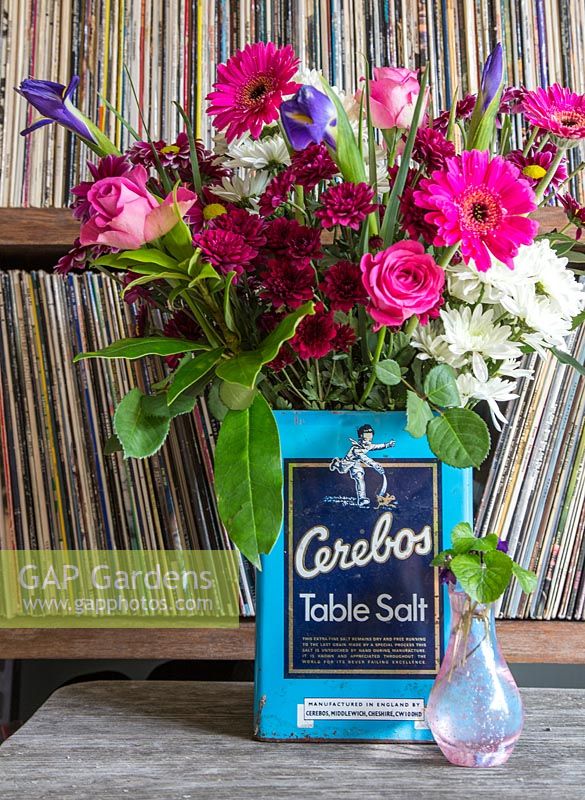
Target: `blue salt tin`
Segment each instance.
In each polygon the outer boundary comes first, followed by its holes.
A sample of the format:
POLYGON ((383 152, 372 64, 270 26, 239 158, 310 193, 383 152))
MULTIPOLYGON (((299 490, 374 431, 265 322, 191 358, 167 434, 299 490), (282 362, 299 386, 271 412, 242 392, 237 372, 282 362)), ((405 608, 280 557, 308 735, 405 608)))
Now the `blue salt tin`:
POLYGON ((258 576, 255 699, 255 734, 261 740, 372 740, 433 741, 424 719, 426 701, 441 661, 449 629, 447 591, 439 585, 437 571, 428 566, 435 554, 449 546, 449 531, 460 521, 472 522, 472 470, 456 470, 436 460, 425 438, 415 439, 406 432, 404 412, 275 412, 281 438, 284 478, 285 519, 281 535, 258 576))

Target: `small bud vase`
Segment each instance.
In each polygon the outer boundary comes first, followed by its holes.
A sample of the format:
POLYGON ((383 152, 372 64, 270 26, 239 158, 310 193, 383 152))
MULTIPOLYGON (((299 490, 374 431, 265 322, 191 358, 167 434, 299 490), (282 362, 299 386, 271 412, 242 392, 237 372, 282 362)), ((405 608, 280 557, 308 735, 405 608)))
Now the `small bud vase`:
POLYGON ((490 767, 504 764, 511 754, 523 728, 523 709, 519 690, 501 652, 496 636, 493 604, 483 605, 476 603, 465 593, 450 586, 451 632, 447 650, 429 698, 427 710, 427 722, 439 747, 447 759, 454 765, 470 767, 490 767))

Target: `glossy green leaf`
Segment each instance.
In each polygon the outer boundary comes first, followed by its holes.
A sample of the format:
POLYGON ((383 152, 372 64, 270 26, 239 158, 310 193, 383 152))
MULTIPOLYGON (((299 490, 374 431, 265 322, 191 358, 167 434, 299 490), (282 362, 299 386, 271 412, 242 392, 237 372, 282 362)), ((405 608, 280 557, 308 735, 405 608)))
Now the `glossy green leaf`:
POLYGON ((266 338, 257 350, 244 352, 228 360, 224 360, 218 367, 216 373, 218 377, 230 383, 240 384, 250 389, 254 388, 257 377, 263 365, 273 360, 278 353, 283 343, 293 337, 299 324, 304 317, 314 313, 314 303, 310 301, 301 306, 282 320, 275 329, 266 338))
MULTIPOLYGON (((170 415, 161 411, 160 399, 143 395, 136 387, 130 391, 121 401, 117 407, 114 416, 113 424, 115 432, 121 444, 126 458, 145 458, 157 452, 165 441, 170 428, 170 415)), ((159 396, 165 404, 164 396, 159 396)))
POLYGON ((566 352, 562 351, 555 347, 551 349, 553 353, 559 362, 570 366, 577 371, 580 375, 585 375, 585 366, 570 354, 566 352))
POLYGON ((185 352, 191 352, 209 349, 205 343, 193 342, 182 339, 159 336, 154 337, 132 338, 122 339, 115 342, 99 351, 89 352, 77 354, 74 358, 74 362, 90 358, 97 358, 114 359, 119 358, 133 360, 151 355, 167 356, 185 352))
POLYGON ((174 226, 162 239, 164 247, 179 261, 189 258, 193 251, 192 234, 190 229, 183 219, 179 219, 174 226))
POLYGON ((467 409, 454 408, 445 410, 440 416, 434 417, 428 424, 427 433, 429 444, 434 454, 442 461, 451 466, 462 468, 474 466, 479 467, 488 454, 490 446, 490 436, 486 423, 474 412, 467 409))
POLYGON ((223 303, 224 319, 227 326, 230 331, 235 332, 237 331, 237 326, 234 320, 232 312, 230 293, 231 287, 236 276, 235 272, 231 271, 227 274, 225 285, 223 303))
POLYGON ((407 420, 406 430, 416 438, 420 438, 425 435, 428 423, 433 418, 433 414, 427 402, 419 397, 415 392, 408 390, 406 406, 407 420))
POLYGON ((112 434, 108 439, 105 444, 103 448, 103 454, 107 456, 123 450, 122 446, 120 441, 116 435, 112 434))
POLYGON ((280 532, 283 515, 283 480, 278 429, 272 411, 263 397, 258 393, 251 406, 245 410, 228 412, 223 421, 217 443, 215 458, 215 485, 220 516, 232 540, 248 560, 260 567, 260 554, 270 552, 280 532))
POLYGON ((173 380, 168 390, 168 406, 172 408, 174 404, 180 396, 194 385, 208 376, 211 371, 219 361, 223 353, 223 348, 216 348, 203 353, 187 361, 181 366, 177 370, 174 374, 173 380))
POLYGON ((172 271, 176 269, 178 265, 178 260, 156 248, 139 248, 141 249, 124 251, 118 254, 120 260, 160 266, 172 271))
POLYGON ((375 370, 376 378, 382 383, 389 386, 396 385, 401 382, 401 372, 399 364, 395 361, 391 359, 386 359, 379 362, 375 366, 375 370))
POLYGON ((429 401, 437 406, 444 407, 459 406, 461 401, 456 379, 456 374, 454 369, 447 364, 444 364, 433 367, 425 377, 423 387, 429 401))
POLYGON ((235 410, 245 410, 251 405, 258 390, 247 388, 241 385, 222 381, 219 387, 219 397, 222 402, 228 409, 235 410))
POLYGON ((468 553, 472 551, 481 552, 487 552, 494 551, 497 547, 498 541, 498 537, 493 534, 487 535, 489 536, 479 538, 474 536, 468 537, 458 537, 453 543, 453 548, 456 554, 468 553))
POLYGON ((483 604, 493 602, 501 596, 509 584, 512 573, 512 561, 507 555, 499 551, 486 552, 483 556, 468 554, 457 555, 450 563, 450 569, 454 573, 462 588, 473 600, 483 604))

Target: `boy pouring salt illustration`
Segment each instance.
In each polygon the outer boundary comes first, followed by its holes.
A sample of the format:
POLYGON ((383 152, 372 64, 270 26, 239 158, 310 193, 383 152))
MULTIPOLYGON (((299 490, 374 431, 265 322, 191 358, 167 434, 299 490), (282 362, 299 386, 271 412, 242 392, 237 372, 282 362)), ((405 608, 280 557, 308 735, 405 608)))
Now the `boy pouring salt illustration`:
POLYGON ((331 471, 337 471, 342 474, 349 474, 355 482, 358 507, 367 507, 371 504, 366 492, 365 475, 365 468, 368 467, 373 469, 382 476, 382 487, 377 495, 378 507, 389 504, 394 498, 386 494, 387 484, 384 468, 368 456, 369 452, 392 448, 395 444, 394 440, 384 443, 373 443, 375 432, 371 425, 366 424, 357 429, 358 442, 350 438, 351 446, 344 458, 334 458, 329 466, 331 471))

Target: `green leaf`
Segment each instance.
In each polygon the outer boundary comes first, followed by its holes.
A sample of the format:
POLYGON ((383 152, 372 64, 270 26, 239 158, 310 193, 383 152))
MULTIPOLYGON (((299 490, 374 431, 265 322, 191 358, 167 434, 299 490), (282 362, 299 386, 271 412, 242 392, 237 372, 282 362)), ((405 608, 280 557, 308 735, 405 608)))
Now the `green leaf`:
POLYGON ((168 406, 172 407, 176 400, 186 391, 196 383, 202 380, 207 376, 217 363, 223 353, 223 348, 217 348, 203 353, 188 361, 176 370, 173 381, 168 390, 168 406))
POLYGON ((360 153, 360 149, 356 141, 354 133, 343 105, 324 77, 322 75, 321 80, 323 88, 334 105, 336 110, 337 122, 335 127, 336 147, 331 153, 332 157, 339 168, 345 180, 355 183, 366 182, 366 177, 364 161, 360 153))
POLYGON ((186 352, 191 352, 209 349, 205 343, 193 342, 182 339, 159 336, 150 337, 121 339, 115 342, 99 351, 89 352, 77 354, 74 358, 74 362, 90 358, 100 358, 113 359, 120 358, 133 360, 150 355, 168 356, 186 352))
POLYGON ((535 573, 525 569, 515 562, 512 562, 512 572, 518 581, 523 591, 528 594, 534 591, 537 585, 538 579, 535 573))
POLYGON ((451 548, 446 550, 442 551, 434 557, 430 563, 430 566, 444 566, 447 556, 453 556, 454 552, 451 548))
POLYGON ((314 313, 314 303, 309 301, 298 308, 282 320, 279 324, 260 345, 257 350, 244 352, 228 360, 223 361, 217 369, 216 373, 218 377, 230 383, 240 384, 250 389, 254 388, 257 377, 263 365, 273 360, 278 353, 282 344, 293 337, 300 322, 306 316, 314 313))
POLYGON ((585 366, 576 359, 570 354, 553 347, 551 349, 553 353, 559 362, 570 366, 577 371, 580 375, 585 375, 585 366))
POLYGON ((222 401, 219 395, 220 384, 223 382, 215 380, 210 388, 207 399, 208 408, 214 418, 221 422, 225 417, 229 409, 222 401))
POLYGON ((429 401, 434 404, 443 407, 459 406, 461 401, 456 381, 456 374, 454 369, 447 364, 444 364, 433 367, 425 377, 423 387, 429 401))
POLYGON ((406 406, 407 420, 406 430, 415 438, 420 438, 425 435, 428 423, 433 417, 432 412, 427 402, 419 397, 415 392, 408 390, 406 406))
POLYGON ((122 446, 120 441, 116 435, 112 434, 108 439, 105 444, 103 448, 103 454, 107 456, 122 451, 122 446))
POLYGON ((481 150, 489 150, 496 131, 496 119, 499 109, 503 85, 503 81, 499 87, 489 105, 484 111, 482 107, 484 100, 481 92, 479 91, 471 120, 465 149, 470 150, 474 149, 481 150))
POLYGON ((274 415, 262 395, 257 394, 251 407, 242 411, 228 411, 222 424, 216 447, 215 462, 215 484, 220 516, 232 540, 247 559, 259 568, 260 564, 259 554, 270 552, 280 532, 283 515, 283 476, 281 463, 279 435, 274 415))
POLYGON ((192 235, 190 229, 183 219, 178 219, 174 226, 162 239, 163 245, 178 261, 182 261, 190 257, 193 251, 192 235))
POLYGON ((482 552, 490 552, 495 550, 499 541, 497 536, 493 535, 480 538, 472 535, 471 537, 459 537, 453 544, 453 549, 458 554, 467 553, 471 551, 482 552), (495 539, 489 538, 495 536, 495 539))
POLYGON ((173 402, 172 406, 169 407, 168 402, 168 395, 164 396, 168 411, 172 419, 180 415, 192 412, 197 402, 199 396, 203 391, 206 385, 204 383, 202 387, 193 386, 187 391, 183 393, 173 402))
POLYGON ((184 281, 186 277, 184 274, 176 272, 162 272, 155 275, 148 274, 135 279, 125 286, 122 292, 122 296, 126 295, 127 292, 131 291, 134 287, 146 284, 151 283, 157 280, 178 281, 184 281))
POLYGON ((451 540, 454 545, 458 539, 474 537, 474 535, 472 526, 467 522, 461 522, 454 526, 451 532, 451 540))
POLYGON ((138 388, 134 388, 121 400, 114 414, 113 426, 116 434, 122 446, 125 458, 144 458, 157 452, 163 444, 170 429, 170 416, 167 411, 166 415, 160 415, 159 410, 160 402, 156 397, 161 397, 164 404, 165 400, 163 395, 155 397, 143 395, 138 388))
POLYGON ((245 388, 241 385, 222 381, 219 386, 219 397, 221 401, 228 409, 235 410, 245 410, 251 405, 258 390, 245 388))
POLYGON ((399 364, 395 361, 390 359, 379 361, 375 366, 375 373, 378 380, 382 383, 389 386, 396 385, 401 382, 401 372, 399 364))
POLYGON ((118 254, 119 258, 125 261, 136 262, 148 265, 157 265, 171 271, 177 270, 178 264, 178 260, 158 249, 154 248, 141 248, 136 250, 124 251, 118 254))
POLYGON ((440 460, 449 465, 460 468, 479 467, 488 454, 490 446, 490 436, 486 423, 474 412, 468 409, 452 408, 445 411, 439 416, 433 418, 428 425, 427 432, 429 444, 433 452, 440 460))
POLYGON ((572 329, 574 330, 579 327, 579 326, 585 322, 585 309, 572 319, 572 329))
POLYGON ((483 556, 468 554, 457 555, 450 563, 450 567, 463 589, 473 600, 483 604, 493 602, 501 596, 509 584, 512 573, 512 561, 505 553, 497 551, 487 552, 483 556))
POLYGON ((230 292, 231 287, 236 276, 235 272, 231 271, 227 273, 224 292, 223 307, 225 323, 230 331, 235 332, 238 330, 234 320, 231 307, 230 292))

